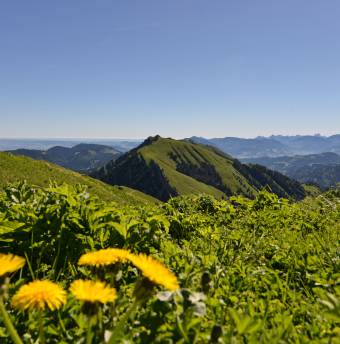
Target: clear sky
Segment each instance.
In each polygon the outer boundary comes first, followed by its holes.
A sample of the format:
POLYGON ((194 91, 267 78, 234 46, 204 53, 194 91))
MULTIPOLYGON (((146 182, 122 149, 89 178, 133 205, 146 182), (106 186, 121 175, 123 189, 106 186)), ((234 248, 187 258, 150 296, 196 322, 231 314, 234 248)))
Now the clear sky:
POLYGON ((11 0, 0 2, 0 137, 36 137, 141 138, 156 134, 181 138, 196 135, 210 137, 234 136, 249 137, 274 134, 309 134, 320 133, 328 135, 340 132, 340 0, 110 0, 11 0))

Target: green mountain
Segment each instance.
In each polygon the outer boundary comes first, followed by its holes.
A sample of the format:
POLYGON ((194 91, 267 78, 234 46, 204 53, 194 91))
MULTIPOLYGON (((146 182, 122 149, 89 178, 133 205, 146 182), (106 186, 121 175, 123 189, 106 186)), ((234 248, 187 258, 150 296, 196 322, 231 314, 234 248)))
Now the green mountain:
POLYGON ((286 156, 271 158, 267 157, 248 159, 244 159, 243 162, 260 164, 284 174, 301 182, 302 183, 311 183, 319 185, 321 188, 326 189, 340 182, 340 155, 329 152, 326 153, 306 155, 286 156))
POLYGON ((326 165, 316 164, 307 168, 303 168, 297 169, 294 173, 294 178, 304 183, 309 183, 318 185, 321 189, 326 190, 337 185, 340 181, 340 164, 326 165))
POLYGON ((301 200, 305 195, 305 191, 300 184, 279 173, 269 170, 262 166, 250 166, 244 165, 216 148, 190 142, 186 140, 176 140, 163 138, 156 136, 149 138, 138 147, 125 154, 116 160, 109 163, 94 173, 93 176, 112 185, 123 185, 131 187, 153 196, 161 200, 167 200, 171 197, 179 195, 204 193, 213 195, 219 198, 238 194, 253 198, 259 190, 267 186, 275 193, 281 197, 292 197, 301 200))
POLYGON ((115 201, 122 203, 138 203, 157 202, 157 200, 136 190, 121 186, 111 186, 90 177, 84 176, 76 172, 66 169, 45 161, 37 161, 27 157, 11 155, 10 153, 0 152, 0 192, 7 184, 26 180, 30 184, 43 187, 48 186, 51 181, 55 181, 59 184, 66 183, 71 185, 80 184, 87 186, 89 193, 98 197, 104 200, 115 201))
POLYGON ((109 146, 97 144, 88 144, 83 143, 70 147, 56 146, 46 150, 24 149, 18 149, 7 152, 17 155, 20 155, 30 157, 39 160, 45 160, 76 171, 88 173, 90 171, 98 168, 104 165, 111 160, 116 158, 122 154, 119 151, 109 146))

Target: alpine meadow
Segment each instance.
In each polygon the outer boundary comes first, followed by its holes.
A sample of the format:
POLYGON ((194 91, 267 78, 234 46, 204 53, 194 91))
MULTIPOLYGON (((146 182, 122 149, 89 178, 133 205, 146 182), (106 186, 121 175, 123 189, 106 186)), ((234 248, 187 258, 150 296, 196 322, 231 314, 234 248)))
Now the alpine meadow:
POLYGON ((0 300, 1 322, 1 340, 5 343, 135 343, 336 343, 339 336, 340 307, 339 266, 340 190, 335 188, 325 193, 298 201, 283 199, 267 191, 257 192, 255 197, 231 196, 223 200, 210 195, 183 195, 158 204, 151 200, 136 203, 135 194, 111 201, 88 193, 86 186, 62 184, 38 186, 21 182, 4 187, 0 200, 0 240, 1 244, 0 269, 2 287, 0 300))
POLYGON ((185 0, 33 1, 0 1, 0 344, 340 344, 340 0, 256 0, 185 0))

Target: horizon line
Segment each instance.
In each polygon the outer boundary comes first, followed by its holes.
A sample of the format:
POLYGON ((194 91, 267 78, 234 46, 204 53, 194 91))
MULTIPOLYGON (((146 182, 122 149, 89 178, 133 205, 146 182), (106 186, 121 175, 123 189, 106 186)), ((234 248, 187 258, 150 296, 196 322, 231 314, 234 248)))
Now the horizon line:
MULTIPOLYGON (((129 138, 123 137, 125 138, 113 137, 0 137, 0 140, 41 140, 45 141, 50 140, 62 141, 69 140, 73 141, 86 140, 96 140, 100 141, 101 140, 108 141, 112 140, 119 141, 142 141, 149 137, 157 136, 158 134, 154 134, 156 135, 151 135, 145 136, 141 138, 129 138)), ((183 139, 187 139, 193 137, 197 137, 206 139, 225 138, 234 138, 247 139, 266 138, 270 138, 273 136, 280 136, 293 137, 300 136, 321 137, 328 138, 333 136, 340 135, 340 133, 333 134, 329 135, 325 135, 320 133, 316 133, 314 134, 279 134, 263 135, 251 136, 253 137, 245 136, 215 136, 211 137, 195 135, 179 138, 174 138, 179 140, 183 139)), ((158 135, 160 136, 166 138, 173 138, 175 137, 165 135, 158 135)))

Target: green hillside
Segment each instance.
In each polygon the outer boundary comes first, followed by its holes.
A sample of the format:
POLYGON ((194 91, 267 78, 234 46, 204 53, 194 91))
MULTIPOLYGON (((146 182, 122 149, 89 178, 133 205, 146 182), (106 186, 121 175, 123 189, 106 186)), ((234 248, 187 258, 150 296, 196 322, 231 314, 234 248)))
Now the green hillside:
POLYGON ((7 184, 25 180, 29 183, 38 186, 47 186, 52 180, 59 184, 66 183, 71 185, 80 184, 87 186, 89 193, 98 197, 104 200, 111 200, 126 203, 137 203, 156 202, 157 200, 150 196, 124 186, 111 186, 97 180, 63 168, 48 162, 42 161, 37 161, 30 158, 19 156, 15 156, 9 153, 0 152, 0 190, 4 188, 7 184))
POLYGON ((179 195, 207 193, 219 198, 238 194, 253 198, 259 189, 269 186, 272 191, 283 197, 303 198, 304 191, 301 185, 280 174, 267 169, 243 165, 234 159, 215 148, 180 140, 167 139, 157 136, 149 138, 140 146, 116 160, 111 162, 94 174, 94 176, 110 184, 125 185, 142 191, 162 200, 166 200, 170 197, 179 195))
POLYGON ((303 168, 297 169, 294 173, 294 178, 302 182, 306 183, 310 183, 318 185, 322 190, 326 190, 337 185, 340 181, 340 164, 324 165, 319 164, 315 164, 307 168, 303 168))

